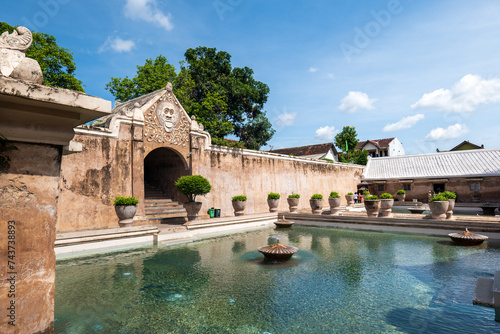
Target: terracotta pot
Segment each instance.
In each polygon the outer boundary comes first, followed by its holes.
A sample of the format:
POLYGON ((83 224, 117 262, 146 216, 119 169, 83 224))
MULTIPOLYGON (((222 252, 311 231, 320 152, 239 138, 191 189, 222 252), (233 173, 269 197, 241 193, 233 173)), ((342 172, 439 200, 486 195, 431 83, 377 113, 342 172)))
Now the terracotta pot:
POLYGON ((235 216, 240 216, 244 215, 244 211, 246 206, 246 201, 232 201, 232 203, 234 211, 235 216))
POLYGON ((312 212, 312 214, 319 215, 323 214, 322 213, 323 203, 323 199, 310 199, 310 204, 312 212))
POLYGON ((298 206, 300 198, 287 198, 287 200, 289 207, 290 213, 298 213, 298 206))
POLYGON ((450 199, 448 200, 449 204, 448 209, 446 213, 446 219, 451 220, 455 219, 454 218, 453 215, 453 211, 455 204, 456 199, 450 199))
POLYGON ((449 201, 432 201, 429 203, 429 207, 431 211, 431 216, 433 219, 444 220, 446 219, 446 213, 448 209, 449 203, 449 201))
POLYGON ((188 221, 197 220, 199 217, 199 210, 200 212, 202 206, 202 202, 185 202, 183 205, 185 209, 187 212, 188 221))
POLYGON ((279 203, 279 199, 267 199, 268 204, 269 208, 269 212, 277 212, 278 210, 279 203))
POLYGON ((137 209, 136 205, 116 205, 115 207, 115 211, 119 219, 119 226, 122 227, 128 227, 132 226, 133 220, 133 218, 137 210, 137 209))
POLYGON ((406 194, 396 194, 395 197, 397 200, 397 201, 404 202, 405 200, 406 194))
POLYGON ((392 212, 392 208, 394 203, 394 199, 381 199, 380 210, 379 217, 391 217, 393 216, 392 212))
POLYGON ((339 213, 339 209, 341 202, 341 198, 329 198, 328 201, 329 201, 330 209, 330 214, 333 215, 338 215, 339 213))
POLYGON ((380 206, 381 205, 380 200, 366 200, 365 199, 364 204, 367 214, 368 217, 377 217, 380 206))
POLYGON ((347 206, 352 206, 354 203, 354 195, 345 195, 346 200, 347 202, 347 206))

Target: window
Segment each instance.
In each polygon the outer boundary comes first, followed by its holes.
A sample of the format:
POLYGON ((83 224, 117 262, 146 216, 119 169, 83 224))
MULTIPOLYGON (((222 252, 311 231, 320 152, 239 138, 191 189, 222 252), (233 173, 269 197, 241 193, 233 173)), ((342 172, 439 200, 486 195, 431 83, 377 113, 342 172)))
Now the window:
POLYGON ((403 184, 403 190, 407 191, 411 191, 411 184, 403 184))
POLYGON ((384 184, 381 184, 377 185, 377 191, 378 191, 380 192, 385 190, 385 186, 384 184))
POLYGON ((474 182, 470 183, 470 190, 473 191, 480 191, 481 187, 480 186, 480 182, 474 182))

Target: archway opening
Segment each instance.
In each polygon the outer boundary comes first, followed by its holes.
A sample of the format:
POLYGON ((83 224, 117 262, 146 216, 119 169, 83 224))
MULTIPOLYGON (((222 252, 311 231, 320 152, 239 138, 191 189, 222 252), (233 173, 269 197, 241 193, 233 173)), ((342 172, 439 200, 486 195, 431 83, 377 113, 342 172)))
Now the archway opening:
POLYGON ((178 178, 185 175, 189 175, 189 171, 185 169, 185 164, 179 154, 172 150, 167 148, 159 148, 150 152, 146 157, 144 161, 144 181, 146 198, 153 198, 159 194, 158 191, 162 193, 164 197, 177 202, 184 202, 187 200, 185 196, 178 191, 175 182, 178 178))

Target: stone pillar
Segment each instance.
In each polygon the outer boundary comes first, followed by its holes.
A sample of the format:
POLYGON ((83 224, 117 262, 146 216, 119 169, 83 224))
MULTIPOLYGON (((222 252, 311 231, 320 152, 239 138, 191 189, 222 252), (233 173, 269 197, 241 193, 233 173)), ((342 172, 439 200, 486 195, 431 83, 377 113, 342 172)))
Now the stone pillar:
POLYGON ((110 112, 110 102, 78 92, 39 85, 43 80, 37 64, 20 54, 26 50, 31 42, 31 35, 26 28, 18 27, 14 33, 0 35, 0 109, 0 310, 0 333, 53 333, 55 284, 55 243, 61 160, 64 146, 67 152, 74 148, 69 144, 74 135, 73 128, 110 112))
POLYGON ((53 331, 53 322, 55 283, 55 261, 54 244, 56 235, 55 228, 57 213, 57 203, 61 153, 62 147, 48 145, 21 143, 13 143, 17 149, 2 154, 8 163, 0 175, 0 252, 1 256, 0 267, 0 277, 5 278, 0 281, 0 307, 4 313, 0 320, 0 333, 49 333, 53 331))

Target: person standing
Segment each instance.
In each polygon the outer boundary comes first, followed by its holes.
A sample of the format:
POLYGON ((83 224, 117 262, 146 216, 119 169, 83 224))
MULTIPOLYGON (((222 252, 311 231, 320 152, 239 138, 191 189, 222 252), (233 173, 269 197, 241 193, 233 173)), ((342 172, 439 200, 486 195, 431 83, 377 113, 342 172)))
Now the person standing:
POLYGON ((356 204, 358 201, 358 192, 355 192, 354 195, 354 203, 356 204))

